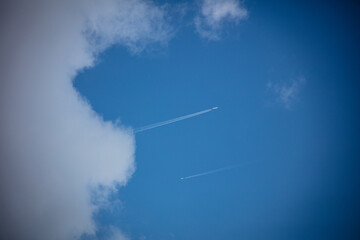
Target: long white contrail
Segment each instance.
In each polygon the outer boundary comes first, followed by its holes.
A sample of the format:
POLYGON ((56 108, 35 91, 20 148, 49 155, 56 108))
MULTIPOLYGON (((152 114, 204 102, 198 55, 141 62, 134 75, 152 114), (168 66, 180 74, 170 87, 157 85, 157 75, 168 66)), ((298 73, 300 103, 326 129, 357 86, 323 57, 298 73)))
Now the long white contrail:
POLYGON ((194 113, 176 118, 161 122, 145 126, 135 129, 134 132, 137 133, 149 130, 155 128, 159 127, 176 122, 190 118, 212 111, 218 109, 218 107, 214 107, 209 109, 208 109, 194 113))
POLYGON ((229 166, 213 170, 197 174, 184 177, 181 177, 180 180, 184 180, 188 179, 202 176, 216 173, 229 170, 236 168, 241 167, 251 162, 245 162, 245 163, 234 165, 229 166))

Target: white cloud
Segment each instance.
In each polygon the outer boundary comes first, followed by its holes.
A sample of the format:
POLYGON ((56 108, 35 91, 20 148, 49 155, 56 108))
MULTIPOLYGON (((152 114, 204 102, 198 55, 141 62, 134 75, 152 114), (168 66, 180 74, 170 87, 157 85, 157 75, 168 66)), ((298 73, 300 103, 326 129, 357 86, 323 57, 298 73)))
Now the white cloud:
POLYGON ((210 40, 219 40, 223 25, 226 22, 231 22, 238 23, 239 21, 248 17, 248 12, 246 8, 242 6, 238 0, 203 0, 201 6, 200 13, 195 19, 195 25, 196 29, 200 36, 206 38, 210 40))
POLYGON ((285 84, 281 85, 270 82, 266 86, 273 91, 277 96, 279 101, 285 106, 285 108, 289 109, 293 103, 298 97, 298 95, 300 91, 303 87, 307 80, 303 77, 299 77, 298 79, 291 82, 291 84, 285 84))
POLYGON ((133 52, 141 51, 146 45, 156 42, 165 43, 170 37, 170 28, 166 23, 166 11, 149 1, 138 0, 102 1, 98 0, 54 1, 49 0, 37 1, 5 1, 0 4, 1 13, 0 30, 0 116, 0 239, 72 239, 85 232, 92 233, 96 229, 91 217, 97 206, 91 204, 89 189, 100 184, 110 188, 118 184, 124 186, 134 171, 134 154, 135 148, 134 137, 131 131, 104 120, 93 111, 90 106, 73 88, 72 81, 79 70, 93 66, 96 54, 112 44, 119 43, 129 48, 133 52))

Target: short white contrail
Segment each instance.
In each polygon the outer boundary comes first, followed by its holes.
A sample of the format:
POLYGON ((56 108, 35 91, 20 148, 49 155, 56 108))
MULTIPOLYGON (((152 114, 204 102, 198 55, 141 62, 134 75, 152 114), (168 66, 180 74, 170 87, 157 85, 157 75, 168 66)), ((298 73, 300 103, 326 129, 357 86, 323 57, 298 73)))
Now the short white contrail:
POLYGON ((207 113, 214 110, 218 109, 218 107, 215 107, 208 109, 194 113, 176 118, 161 122, 145 126, 135 129, 134 132, 137 133, 149 130, 155 128, 159 127, 176 122, 186 119, 194 117, 202 114, 207 113))
POLYGON ((216 173, 229 170, 236 168, 241 167, 249 163, 250 162, 245 162, 245 163, 234 165, 229 166, 213 170, 197 174, 189 176, 179 178, 181 179, 179 180, 182 180, 198 177, 202 176, 216 173))

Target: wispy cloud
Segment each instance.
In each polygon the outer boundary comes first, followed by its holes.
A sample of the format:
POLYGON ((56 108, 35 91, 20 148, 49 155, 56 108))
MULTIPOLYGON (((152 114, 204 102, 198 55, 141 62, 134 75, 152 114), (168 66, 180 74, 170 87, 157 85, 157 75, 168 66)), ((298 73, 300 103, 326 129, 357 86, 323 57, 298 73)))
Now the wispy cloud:
POLYGON ((148 45, 152 43, 166 43, 172 36, 172 28, 169 23, 170 21, 170 17, 165 6, 157 6, 150 1, 140 0, 122 0, 120 1, 110 0, 111 4, 98 4, 102 1, 96 1, 95 3, 86 5, 88 12, 86 26, 86 32, 88 39, 92 42, 92 47, 96 47, 101 51, 109 46, 113 44, 120 44, 128 47, 132 52, 136 53, 141 51, 148 45))
POLYGON ((113 227, 111 227, 111 231, 109 240, 127 240, 131 239, 129 238, 125 235, 124 234, 120 229, 113 227))
POLYGON ((197 31, 201 37, 206 38, 210 40, 216 40, 220 39, 220 34, 221 34, 224 23, 229 22, 238 23, 239 21, 248 17, 248 12, 246 8, 237 0, 203 0, 201 5, 199 14, 195 18, 195 26, 197 31))
POLYGON ((275 93, 279 101, 284 105, 286 109, 290 109, 294 101, 298 99, 299 92, 301 91, 304 86, 307 80, 303 77, 299 77, 298 79, 294 80, 287 84, 281 84, 283 85, 272 83, 274 82, 268 82, 267 87, 275 93))
MULTIPOLYGON (((92 204, 89 188, 100 185, 109 188, 126 184, 134 170, 134 156, 135 146, 133 133, 125 128, 103 120, 74 88, 72 82, 78 71, 93 66, 98 53, 113 44, 120 44, 127 47, 130 51, 136 53, 153 43, 165 43, 171 36, 171 29, 166 20, 167 15, 164 8, 144 0, 103 0, 50 1, 46 0, 1 2, 0 45, 0 110, 1 114, 0 127, 0 239, 73 239, 85 232, 92 233, 97 229, 91 217, 98 206, 92 204)), ((119 232, 118 238, 127 239, 119 232)))

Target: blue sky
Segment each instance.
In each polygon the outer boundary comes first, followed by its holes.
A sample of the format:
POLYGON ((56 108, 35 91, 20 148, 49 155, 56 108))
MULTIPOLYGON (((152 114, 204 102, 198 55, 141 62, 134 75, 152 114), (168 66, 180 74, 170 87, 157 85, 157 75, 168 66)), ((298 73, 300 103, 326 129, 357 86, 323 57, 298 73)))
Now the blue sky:
MULTIPOLYGON (((114 121, 119 117, 122 124, 136 128, 216 106, 219 110, 180 122, 136 134, 136 171, 126 187, 120 189, 112 198, 122 201, 117 211, 104 210, 95 215, 98 224, 120 226, 124 232, 135 239, 198 239, 351 239, 358 237, 359 207, 358 147, 359 119, 359 73, 356 68, 359 55, 358 7, 350 4, 314 2, 248 1, 244 3, 250 16, 238 24, 229 24, 224 27, 219 40, 213 41, 199 37, 191 24, 179 26, 176 35, 167 45, 133 55, 121 46, 115 46, 102 53, 96 66, 79 74, 74 81, 75 88, 87 98, 94 110, 108 120, 114 121), (181 177, 244 162, 250 162, 242 167, 180 182, 181 177), (295 82, 296 89, 286 101, 281 97, 281 89, 289 89, 295 82)), ((183 22, 190 22, 195 12, 190 12, 184 18, 183 22)))
POLYGON ((195 1, 135 0, 90 0, 56 1, 42 0, 26 1, 0 1, 0 113, 0 239, 71 240, 158 240, 185 239, 189 240, 276 239, 356 239, 360 237, 359 228, 360 217, 359 138, 360 91, 358 65, 360 53, 359 5, 351 1, 277 1, 199 0, 195 1), (216 107, 220 108, 198 116, 141 132, 133 131, 137 128, 216 107), (228 167, 223 171, 181 180, 181 178, 228 167))

